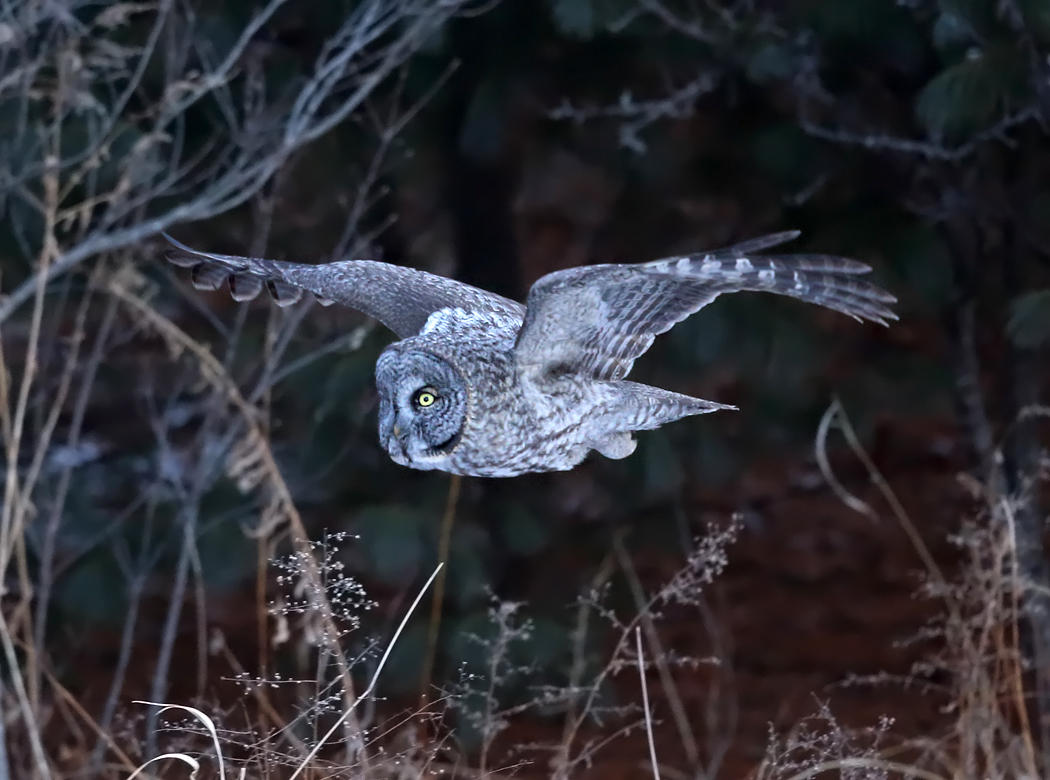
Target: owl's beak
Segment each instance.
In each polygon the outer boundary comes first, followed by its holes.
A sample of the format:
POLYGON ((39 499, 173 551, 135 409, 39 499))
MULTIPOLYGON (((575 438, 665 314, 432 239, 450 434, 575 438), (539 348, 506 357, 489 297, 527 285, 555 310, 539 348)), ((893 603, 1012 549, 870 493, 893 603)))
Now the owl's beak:
POLYGON ((403 465, 409 465, 412 460, 406 440, 404 431, 395 419, 391 427, 391 436, 389 444, 391 456, 403 465))

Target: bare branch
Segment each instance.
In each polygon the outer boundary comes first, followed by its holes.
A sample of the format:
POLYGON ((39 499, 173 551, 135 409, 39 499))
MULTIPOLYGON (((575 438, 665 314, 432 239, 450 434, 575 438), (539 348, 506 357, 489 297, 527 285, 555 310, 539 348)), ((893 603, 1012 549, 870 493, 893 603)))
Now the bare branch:
POLYGON ((673 89, 665 97, 638 101, 630 91, 625 90, 616 104, 575 106, 567 100, 547 112, 547 117, 556 120, 568 120, 578 124, 599 119, 614 119, 621 120, 619 131, 620 145, 638 154, 644 154, 648 148, 641 136, 642 131, 663 119, 684 119, 693 115, 697 99, 714 90, 720 83, 720 74, 712 71, 701 73, 684 85, 673 89))
MULTIPOLYGON (((143 112, 141 163, 129 164, 115 184, 76 206, 62 209, 66 216, 78 215, 87 229, 81 240, 55 253, 46 267, 16 287, 0 303, 0 323, 31 297, 35 289, 72 270, 94 255, 132 246, 181 222, 202 220, 220 214, 249 200, 294 153, 321 137, 364 106, 367 100, 438 28, 467 4, 468 0, 433 3, 422 0, 370 0, 360 5, 325 44, 312 72, 289 105, 279 98, 269 106, 250 105, 239 114, 223 96, 232 80, 246 78, 237 69, 252 40, 285 0, 271 0, 243 31, 217 64, 201 74, 194 74, 192 57, 168 55, 168 61, 182 66, 153 108, 143 112), (186 111, 208 96, 218 102, 227 117, 226 145, 188 149, 183 129, 186 111), (192 194, 172 203, 171 199, 180 189, 192 194), (166 162, 157 156, 163 146, 170 151, 166 162), (135 216, 145 208, 147 219, 135 216)), ((64 179, 59 191, 66 196, 80 183, 93 176, 116 130, 116 122, 154 49, 168 6, 162 4, 148 40, 127 80, 110 77, 125 86, 111 105, 94 107, 105 117, 84 149, 54 161, 55 172, 64 179)), ((19 195, 29 203, 36 196, 22 184, 35 179, 43 164, 0 159, 0 203, 6 195, 19 195)), ((193 47, 192 29, 177 37, 183 47, 193 47)), ((53 133, 61 133, 66 114, 59 113, 53 133)), ((49 56, 56 60, 62 57, 61 39, 49 56)), ((27 114, 40 109, 32 99, 26 99, 27 114)), ((34 143, 27 125, 25 142, 34 143)))

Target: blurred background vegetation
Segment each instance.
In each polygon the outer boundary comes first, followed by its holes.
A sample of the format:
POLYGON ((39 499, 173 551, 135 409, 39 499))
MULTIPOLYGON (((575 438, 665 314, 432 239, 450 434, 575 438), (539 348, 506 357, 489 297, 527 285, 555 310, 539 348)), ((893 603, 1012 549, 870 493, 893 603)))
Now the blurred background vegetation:
MULTIPOLYGON (((660 339, 634 370, 640 380, 742 407, 741 412, 692 419, 644 435, 627 461, 592 460, 573 473, 463 482, 454 515, 433 682, 450 691, 487 658, 493 600, 520 600, 529 621, 500 692, 508 706, 569 673, 578 594, 607 581, 612 602, 632 602, 620 543, 648 586, 679 567, 695 539, 739 512, 740 536, 698 617, 672 617, 665 644, 683 655, 719 659, 719 671, 683 672, 690 716, 718 723, 703 759, 707 775, 739 776, 757 767, 771 724, 786 726, 812 709, 808 694, 855 672, 912 669, 893 646, 929 617, 911 598, 920 561, 893 521, 860 519, 828 489, 813 458, 814 433, 835 397, 945 566, 960 559, 944 539, 975 506, 1015 498, 1017 565, 1036 584, 1022 638, 1034 693, 1028 703, 1043 756, 1050 750, 1050 631, 1045 521, 1034 479, 1045 469, 1047 358, 1050 335, 1050 5, 1043 0, 745 0, 723 3, 653 0, 235 2, 49 3, 15 0, 0 7, 0 332, 3 346, 5 707, 36 713, 39 741, 7 722, 11 776, 96 774, 121 762, 70 706, 73 700, 134 759, 151 754, 157 735, 129 700, 206 701, 231 712, 244 690, 229 679, 316 678, 320 626, 302 618, 267 562, 289 553, 297 522, 314 540, 339 539, 334 555, 370 594, 334 583, 346 605, 345 647, 373 669, 375 651, 437 560, 450 479, 393 465, 376 443, 373 365, 391 335, 352 312, 303 304, 288 311, 197 292, 162 262, 162 229, 201 249, 312 262, 354 255, 426 268, 520 299, 542 273, 587 262, 641 261, 798 227, 800 250, 852 256, 873 265, 878 282, 898 295, 901 321, 886 331, 792 302, 754 294, 720 300, 660 339), (961 472, 985 489, 978 500, 956 480, 961 472), (706 710, 716 687, 729 709, 706 710)), ((428 621, 420 615, 400 639, 382 681, 391 699, 417 696, 428 655, 428 621)), ((946 728, 917 692, 884 697, 841 693, 857 720, 895 714, 903 731, 946 728)), ((850 491, 875 499, 864 471, 832 441, 831 452, 850 491)), ((510 745, 538 740, 546 727, 543 712, 503 735, 510 745)), ((453 712, 457 745, 468 758, 486 736, 453 712)), ((615 752, 595 777, 634 776, 639 766, 615 752)), ((609 637, 591 633, 596 658, 609 637)))

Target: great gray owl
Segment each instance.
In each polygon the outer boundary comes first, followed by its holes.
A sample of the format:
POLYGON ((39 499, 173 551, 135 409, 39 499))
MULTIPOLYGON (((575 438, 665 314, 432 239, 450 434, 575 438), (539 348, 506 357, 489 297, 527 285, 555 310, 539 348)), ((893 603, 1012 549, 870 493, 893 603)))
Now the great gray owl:
POLYGON ((722 294, 750 290, 774 292, 826 306, 857 319, 885 324, 897 316, 887 307, 897 300, 884 290, 856 278, 871 268, 854 260, 815 254, 764 256, 754 254, 797 237, 797 230, 758 238, 723 249, 637 264, 605 264, 570 268, 545 275, 532 286, 525 305, 463 283, 415 269, 375 261, 351 260, 312 265, 200 252, 167 237, 176 248, 167 255, 174 264, 192 268, 192 283, 199 289, 216 290, 226 281, 236 301, 253 299, 265 286, 278 305, 290 305, 309 290, 325 305, 337 302, 377 318, 401 339, 387 347, 376 363, 380 440, 394 462, 417 469, 496 477, 574 468, 593 449, 613 459, 628 457, 637 446, 633 434, 688 416, 732 407, 625 380, 634 363, 660 335, 722 294))

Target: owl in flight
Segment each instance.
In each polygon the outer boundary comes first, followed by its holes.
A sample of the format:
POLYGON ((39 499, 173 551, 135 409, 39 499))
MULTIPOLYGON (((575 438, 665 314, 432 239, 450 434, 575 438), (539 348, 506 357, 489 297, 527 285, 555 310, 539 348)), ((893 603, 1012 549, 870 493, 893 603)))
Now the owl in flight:
POLYGON ((886 291, 857 278, 871 268, 853 260, 823 254, 763 255, 757 253, 797 237, 797 230, 757 238, 723 249, 636 264, 604 264, 569 268, 544 275, 531 288, 525 305, 466 284, 416 269, 368 260, 305 264, 200 252, 167 237, 173 246, 167 259, 191 270, 195 288, 215 291, 226 281, 235 300, 252 300, 265 286, 278 305, 288 306, 308 290, 323 304, 340 303, 377 319, 400 338, 384 350, 376 365, 380 441, 394 462, 417 469, 495 477, 574 468, 593 449, 612 459, 625 458, 636 449, 635 433, 686 417, 733 407, 626 380, 635 360, 648 349, 656 337, 723 294, 749 290, 779 293, 828 307, 861 321, 868 320, 884 325, 898 317, 888 307, 897 299, 886 291))

